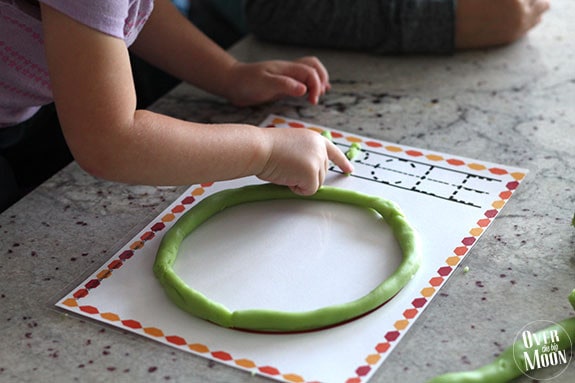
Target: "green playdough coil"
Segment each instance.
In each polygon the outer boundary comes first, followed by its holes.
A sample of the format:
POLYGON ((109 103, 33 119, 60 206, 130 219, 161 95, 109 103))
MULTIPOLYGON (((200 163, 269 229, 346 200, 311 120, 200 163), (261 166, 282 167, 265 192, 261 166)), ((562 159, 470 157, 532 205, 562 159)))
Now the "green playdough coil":
POLYGON ((323 186, 313 196, 299 196, 286 187, 270 184, 262 184, 221 191, 210 196, 201 201, 180 218, 165 234, 159 247, 153 268, 154 273, 169 297, 179 308, 197 317, 210 321, 223 327, 265 332, 296 332, 324 328, 353 319, 375 309, 393 297, 413 278, 421 263, 421 255, 419 241, 416 233, 396 204, 385 199, 335 187, 323 186), (366 295, 358 299, 345 303, 302 312, 290 312, 262 309, 254 309, 231 311, 223 305, 213 301, 201 293, 193 289, 177 276, 173 268, 178 252, 179 247, 184 238, 213 215, 227 208, 245 203, 279 199, 300 199, 338 202, 371 209, 380 214, 391 229, 402 250, 403 260, 391 276, 366 295))

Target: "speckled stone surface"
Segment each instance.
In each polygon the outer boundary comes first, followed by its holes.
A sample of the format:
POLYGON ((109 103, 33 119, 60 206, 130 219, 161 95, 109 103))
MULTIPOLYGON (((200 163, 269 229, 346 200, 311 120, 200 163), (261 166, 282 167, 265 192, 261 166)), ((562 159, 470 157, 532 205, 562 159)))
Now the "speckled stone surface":
MULTIPOLYGON (((244 60, 295 57, 310 54, 318 55, 330 71, 333 88, 316 107, 296 99, 258 107, 239 109, 183 85, 155 105, 154 109, 177 117, 207 122, 245 122, 257 124, 271 112, 383 140, 530 169, 529 175, 500 214, 375 375, 372 382, 422 382, 442 372, 472 369, 489 362, 513 341, 520 328, 535 320, 557 321, 575 315, 566 298, 575 285, 575 229, 568 224, 575 211, 575 28, 575 3, 567 0, 554 2, 542 25, 517 44, 499 49, 461 53, 451 57, 378 57, 356 53, 269 46, 247 38, 231 51, 244 60)), ((269 380, 175 350, 143 338, 94 323, 67 316, 51 307, 54 301, 79 283, 81 276, 104 263, 113 252, 171 202, 185 189, 128 186, 95 180, 72 164, 0 216, 0 382, 265 382, 269 380)), ((549 381, 556 383, 575 382, 575 361, 563 373, 549 381)), ((537 375, 542 378, 554 371, 538 371, 537 375)), ((533 381, 524 377, 517 382, 533 381)))

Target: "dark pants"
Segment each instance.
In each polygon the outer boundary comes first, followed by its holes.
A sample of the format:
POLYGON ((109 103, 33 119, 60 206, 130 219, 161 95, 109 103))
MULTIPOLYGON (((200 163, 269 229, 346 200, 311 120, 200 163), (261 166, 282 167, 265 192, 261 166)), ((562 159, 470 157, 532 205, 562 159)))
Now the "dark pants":
POLYGON ((72 160, 72 156, 62 135, 54 106, 52 104, 44 107, 34 116, 24 123, 8 128, 0 129, 0 212, 6 208, 33 189, 72 160))

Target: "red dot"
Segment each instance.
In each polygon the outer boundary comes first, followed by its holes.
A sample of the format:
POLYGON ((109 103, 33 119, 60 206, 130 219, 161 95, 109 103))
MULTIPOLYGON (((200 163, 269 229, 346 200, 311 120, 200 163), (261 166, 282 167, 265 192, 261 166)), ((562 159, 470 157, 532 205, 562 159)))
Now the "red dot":
POLYGON ((446 162, 452 165, 456 166, 460 166, 465 164, 464 161, 456 159, 448 159, 446 162))
POLYGON ((80 310, 89 314, 95 314, 99 313, 98 309, 92 306, 80 306, 79 308, 80 310))
POLYGON ((195 202, 195 198, 193 196, 189 196, 187 197, 182 200, 182 204, 186 205, 191 204, 195 202))
POLYGON ((427 302, 428 301, 424 298, 417 298, 412 301, 412 305, 416 308, 420 308, 424 306, 427 302))
POLYGON ((489 171, 494 174, 501 175, 507 174, 507 171, 505 169, 497 168, 490 168, 489 171))
POLYGON ((424 154, 420 152, 415 150, 407 150, 405 153, 411 156, 418 157, 423 155, 424 154))
POLYGON ((438 274, 442 276, 447 276, 451 273, 452 269, 452 268, 448 266, 445 266, 438 269, 438 274))
POLYGON ((93 289, 99 286, 100 285, 100 281, 98 279, 94 279, 92 280, 91 280, 84 286, 88 289, 93 289))
POLYGON ((130 259, 133 255, 134 254, 133 251, 129 250, 127 250, 122 253, 121 252, 120 257, 119 255, 120 260, 124 261, 130 259))
POLYGON ((154 232, 152 231, 150 231, 145 233, 139 238, 144 241, 148 241, 154 238, 155 236, 154 232))
POLYGON ((81 289, 77 291, 72 295, 77 299, 79 299, 84 297, 88 295, 88 293, 89 293, 87 289, 81 289))
POLYGON ((387 351, 390 347, 390 343, 386 342, 387 343, 379 343, 375 348, 378 353, 383 353, 387 351))
POLYGON ((142 327, 141 325, 138 321, 132 320, 123 320, 121 323, 125 326, 134 329, 138 329, 142 327))
POLYGON ((120 260, 113 260, 108 266, 108 268, 113 270, 115 269, 119 269, 123 264, 124 263, 120 260))
POLYGON ((270 375, 278 375, 281 373, 276 368, 269 366, 265 366, 258 368, 260 372, 270 375))
POLYGON ((399 336, 401 334, 397 331, 390 331, 385 335, 385 339, 390 342, 392 342, 396 340, 399 336))
POLYGON ((514 181, 507 183, 506 187, 510 190, 514 190, 519 186, 519 182, 515 181, 514 181))
POLYGON ((185 345, 187 342, 182 338, 178 336, 167 336, 166 339, 168 342, 181 346, 185 345))
POLYGON ((359 376, 366 376, 371 371, 371 367, 367 365, 366 366, 362 366, 356 369, 356 374, 359 376))
POLYGON ((497 215, 498 211, 494 209, 493 209, 485 212, 484 215, 488 218, 493 218, 497 215))
POLYGON ((159 222, 155 224, 151 227, 151 230, 155 232, 163 230, 165 228, 165 224, 163 222, 159 222))

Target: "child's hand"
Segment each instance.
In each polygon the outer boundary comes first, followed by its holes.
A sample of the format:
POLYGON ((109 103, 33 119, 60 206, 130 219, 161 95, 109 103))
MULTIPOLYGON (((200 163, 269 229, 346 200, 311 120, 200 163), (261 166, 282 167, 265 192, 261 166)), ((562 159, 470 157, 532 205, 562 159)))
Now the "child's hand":
POLYGON ((315 132, 304 129, 293 129, 269 128, 263 130, 268 143, 267 157, 260 172, 256 174, 260 179, 281 185, 289 186, 291 190, 300 195, 313 195, 323 183, 331 159, 345 174, 353 172, 353 167, 342 151, 326 138, 315 132))
POLYGON ((317 104, 320 96, 330 89, 328 72, 320 61, 314 57, 305 57, 294 61, 267 61, 252 63, 245 63, 237 62, 228 73, 226 96, 234 104, 240 106, 247 106, 276 100, 285 97, 300 97, 306 95, 311 104, 317 104))

